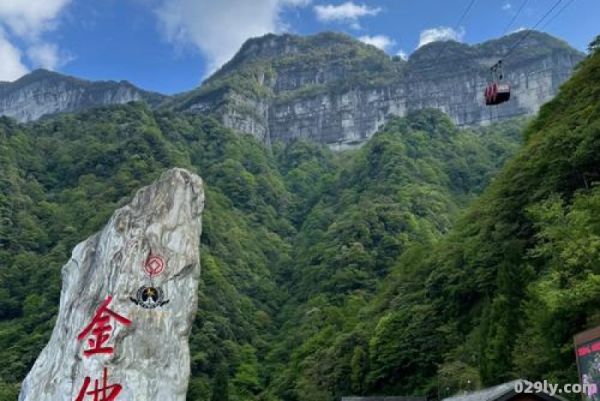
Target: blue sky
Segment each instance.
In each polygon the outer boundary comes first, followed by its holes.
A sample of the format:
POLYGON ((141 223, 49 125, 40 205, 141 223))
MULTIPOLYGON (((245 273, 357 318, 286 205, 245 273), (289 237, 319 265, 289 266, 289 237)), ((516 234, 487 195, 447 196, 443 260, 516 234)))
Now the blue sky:
MULTIPOLYGON (((0 0, 0 80, 11 81, 33 69, 43 67, 84 78, 96 80, 100 79, 127 80, 142 88, 169 94, 192 89, 220 65, 229 59, 247 38, 271 32, 287 32, 305 35, 327 30, 342 31, 381 48, 390 54, 411 54, 419 45, 429 41, 451 38, 468 43, 478 43, 518 29, 532 27, 559 0, 476 0, 467 16, 459 23, 459 19, 472 0, 399 0, 393 1, 269 0, 0 0), (516 14, 516 19, 511 26, 506 27, 516 14)), ((599 32, 600 0, 562 0, 558 6, 538 28, 563 39, 582 51, 599 32)))

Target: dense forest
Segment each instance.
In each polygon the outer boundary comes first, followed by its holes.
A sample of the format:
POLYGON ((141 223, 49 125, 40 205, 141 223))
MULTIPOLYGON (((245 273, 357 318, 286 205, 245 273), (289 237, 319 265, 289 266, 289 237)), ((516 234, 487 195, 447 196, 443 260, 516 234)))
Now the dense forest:
POLYGON ((0 400, 16 401, 19 385, 50 336, 58 306, 61 266, 68 260, 72 247, 103 226, 115 209, 126 202, 135 190, 157 178, 165 169, 178 165, 202 175, 207 185, 202 242, 202 269, 198 313, 190 340, 193 361, 188 400, 332 401, 349 394, 423 394, 433 398, 518 377, 574 383, 576 376, 571 340, 573 334, 600 322, 600 273, 595 263, 600 255, 600 192, 595 184, 600 178, 600 54, 589 55, 555 99, 543 107, 535 120, 506 122, 481 129, 458 129, 439 111, 426 110, 392 120, 361 149, 338 153, 303 140, 265 148, 251 137, 233 133, 211 117, 152 110, 140 103, 100 108, 79 114, 61 115, 25 125, 0 117, 0 360, 0 400))

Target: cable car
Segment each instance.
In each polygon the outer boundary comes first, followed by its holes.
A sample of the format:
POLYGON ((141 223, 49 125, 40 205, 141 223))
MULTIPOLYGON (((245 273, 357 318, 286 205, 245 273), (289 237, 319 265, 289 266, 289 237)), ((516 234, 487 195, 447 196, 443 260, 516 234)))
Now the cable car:
POLYGON ((488 106, 500 104, 509 100, 511 92, 511 88, 509 83, 503 82, 504 75, 502 65, 502 60, 499 60, 495 65, 490 68, 491 74, 491 82, 486 87, 484 92, 485 104, 488 106))

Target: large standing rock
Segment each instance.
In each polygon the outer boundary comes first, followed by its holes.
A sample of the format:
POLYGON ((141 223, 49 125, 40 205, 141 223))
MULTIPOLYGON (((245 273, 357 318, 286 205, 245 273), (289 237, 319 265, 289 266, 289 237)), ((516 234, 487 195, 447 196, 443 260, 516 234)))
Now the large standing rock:
POLYGON ((181 169, 173 169, 164 173, 158 181, 138 191, 130 204, 116 211, 104 229, 76 246, 70 260, 62 269, 63 284, 58 317, 50 340, 23 383, 19 401, 71 401, 78 400, 111 401, 185 401, 190 369, 188 339, 197 306, 197 286, 200 272, 199 257, 199 241, 204 197, 202 181, 199 177, 181 169))

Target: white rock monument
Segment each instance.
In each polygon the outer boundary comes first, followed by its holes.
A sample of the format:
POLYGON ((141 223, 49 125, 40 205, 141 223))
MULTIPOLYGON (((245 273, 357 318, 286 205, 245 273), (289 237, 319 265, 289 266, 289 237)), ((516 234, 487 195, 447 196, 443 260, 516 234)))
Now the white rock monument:
POLYGON ((18 401, 185 401, 190 371, 188 339, 197 307, 197 288, 200 271, 199 246, 204 199, 203 184, 200 178, 183 169, 170 169, 152 184, 138 191, 129 205, 117 210, 103 229, 75 247, 71 258, 62 270, 62 288, 59 313, 51 338, 23 383, 18 401))

